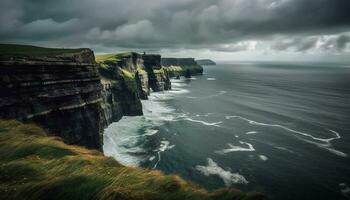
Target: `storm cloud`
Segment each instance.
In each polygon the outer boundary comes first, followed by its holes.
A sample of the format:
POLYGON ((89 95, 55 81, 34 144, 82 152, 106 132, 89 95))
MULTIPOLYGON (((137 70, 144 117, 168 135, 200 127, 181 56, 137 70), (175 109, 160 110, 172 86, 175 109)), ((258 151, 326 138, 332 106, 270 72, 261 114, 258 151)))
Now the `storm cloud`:
POLYGON ((313 49, 339 52, 348 50, 350 25, 350 0, 344 0, 204 0, 98 0, 62 0, 58 1, 36 0, 1 0, 0 5, 0 36, 1 42, 17 42, 70 47, 90 46, 99 51, 107 48, 144 49, 210 49, 214 51, 226 51, 233 52, 254 50, 258 47, 279 51, 292 50, 298 52, 305 52, 313 49))

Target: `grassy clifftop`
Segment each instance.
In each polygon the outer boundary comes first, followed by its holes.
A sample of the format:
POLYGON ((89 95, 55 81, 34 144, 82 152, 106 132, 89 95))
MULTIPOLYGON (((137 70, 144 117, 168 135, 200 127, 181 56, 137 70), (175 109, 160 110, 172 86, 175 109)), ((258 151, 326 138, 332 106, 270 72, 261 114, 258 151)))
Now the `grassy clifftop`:
POLYGON ((106 54, 98 55, 94 56, 96 57, 96 62, 100 63, 107 62, 112 62, 119 61, 128 56, 131 56, 132 53, 130 52, 124 52, 126 53, 112 54, 106 54))
POLYGON ((67 62, 84 63, 95 64, 95 58, 92 50, 85 48, 72 49, 54 48, 47 48, 28 45, 8 44, 0 44, 0 61, 32 61, 55 62, 67 62))
POLYGON ((137 168, 126 167, 121 165, 111 158, 105 157, 100 152, 76 146, 66 145, 58 137, 47 136, 45 132, 40 128, 34 125, 26 125, 16 121, 0 120, 0 199, 110 199, 127 200, 148 199, 152 200, 161 199, 177 199, 181 200, 190 199, 206 200, 215 199, 227 199, 243 200, 266 199, 263 195, 254 193, 250 194, 245 194, 233 189, 226 189, 220 190, 210 193, 203 189, 189 183, 177 176, 165 176, 158 171, 154 171, 137 168))
POLYGON ((77 53, 83 50, 85 49, 69 49, 53 48, 49 48, 39 47, 28 45, 6 44, 0 44, 0 55, 3 56, 44 56, 57 55, 65 53, 77 53))

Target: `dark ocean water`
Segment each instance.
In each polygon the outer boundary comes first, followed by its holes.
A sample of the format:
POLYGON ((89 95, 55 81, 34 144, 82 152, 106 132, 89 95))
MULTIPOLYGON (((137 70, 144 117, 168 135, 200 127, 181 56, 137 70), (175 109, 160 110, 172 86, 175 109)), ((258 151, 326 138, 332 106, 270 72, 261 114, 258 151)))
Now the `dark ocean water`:
POLYGON ((145 116, 135 117, 124 117, 120 122, 112 124, 105 132, 104 143, 105 154, 115 157, 121 163, 159 169, 167 173, 175 173, 210 190, 226 186, 236 187, 245 191, 259 191, 267 193, 274 199, 323 200, 350 199, 350 65, 321 64, 251 63, 237 63, 205 67, 205 74, 189 80, 173 80, 173 91, 152 94, 149 101, 143 102, 145 116))

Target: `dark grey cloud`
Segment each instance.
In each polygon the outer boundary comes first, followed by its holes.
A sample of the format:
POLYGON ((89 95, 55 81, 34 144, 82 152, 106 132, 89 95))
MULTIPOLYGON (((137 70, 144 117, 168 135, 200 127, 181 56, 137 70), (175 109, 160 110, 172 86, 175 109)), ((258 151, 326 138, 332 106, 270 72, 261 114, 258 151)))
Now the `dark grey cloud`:
POLYGON ((271 46, 272 49, 279 51, 284 51, 289 50, 298 52, 317 51, 329 52, 338 53, 350 50, 350 33, 344 33, 346 34, 333 35, 329 35, 302 37, 297 37, 276 39, 271 46))
MULTIPOLYGON (((307 51, 316 47, 318 40, 310 36, 342 33, 350 30, 350 0, 344 0, 208 0, 108 0, 61 0, 57 1, 39 0, 0 0, 0 42, 18 42, 48 44, 58 46, 76 46, 89 45, 99 49, 116 47, 125 48, 209 48, 220 51, 242 51, 251 49, 251 43, 243 43, 247 40, 270 40, 276 37, 299 38, 291 40, 279 41, 272 47, 277 50, 286 50, 292 48, 298 51, 307 51)), ((335 45, 338 51, 345 50, 350 37, 345 35, 329 42, 335 45)))

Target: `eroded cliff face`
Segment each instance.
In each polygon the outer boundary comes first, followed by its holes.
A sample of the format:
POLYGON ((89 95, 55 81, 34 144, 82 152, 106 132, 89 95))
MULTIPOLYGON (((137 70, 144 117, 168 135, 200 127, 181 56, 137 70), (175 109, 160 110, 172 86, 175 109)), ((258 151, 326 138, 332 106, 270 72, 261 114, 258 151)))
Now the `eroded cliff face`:
POLYGON ((62 138, 67 144, 75 144, 97 149, 101 149, 103 129, 111 123, 119 120, 124 116, 142 115, 142 108, 141 99, 147 99, 151 89, 154 91, 171 90, 170 76, 174 76, 174 72, 183 75, 187 70, 193 70, 193 74, 203 72, 194 68, 195 61, 191 59, 183 60, 179 59, 171 60, 167 63, 162 61, 167 67, 162 66, 160 55, 142 55, 135 53, 112 54, 97 56, 96 62, 93 52, 89 49, 53 49, 19 45, 0 45, 0 118, 15 119, 25 122, 34 122, 45 128, 49 132, 62 138))
POLYGON ((162 56, 158 55, 147 54, 142 56, 144 63, 145 69, 148 75, 149 79, 149 85, 152 90, 156 92, 158 91, 169 90, 171 89, 171 84, 168 72, 162 67, 161 62, 161 57, 162 56))
POLYGON ((194 75, 198 75, 203 74, 203 67, 198 64, 195 60, 194 58, 162 58, 161 61, 161 65, 165 67, 166 71, 168 71, 168 72, 171 77, 189 75, 189 76, 194 75))
POLYGON ((100 149, 101 145, 99 135, 103 128, 102 120, 103 115, 101 107, 102 98, 101 93, 102 87, 93 52, 88 49, 79 49, 81 50, 69 51, 44 55, 29 55, 31 56, 1 54, 0 63, 0 118, 7 118, 16 119, 26 122, 34 122, 45 128, 50 133, 62 137, 66 143, 82 145, 91 148, 100 149))
POLYGON ((107 125, 113 122, 120 120, 124 116, 129 116, 142 115, 142 105, 138 93, 136 81, 134 76, 129 72, 125 70, 118 67, 112 67, 110 66, 106 68, 104 67, 99 69, 101 74, 101 82, 103 86, 102 95, 103 96, 102 107, 106 116, 107 125))

